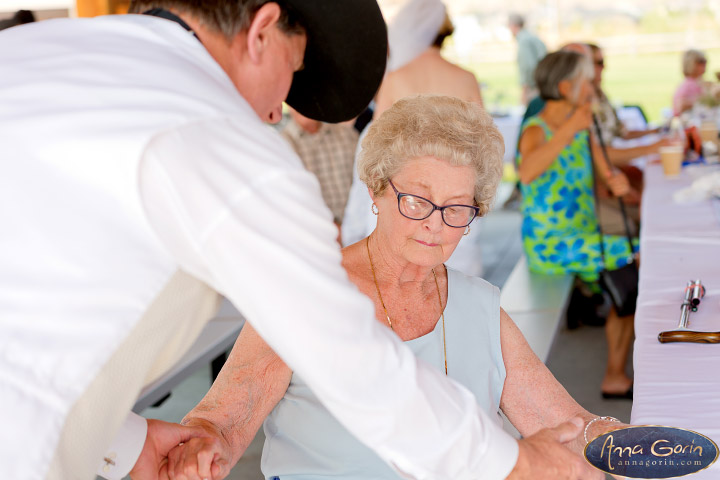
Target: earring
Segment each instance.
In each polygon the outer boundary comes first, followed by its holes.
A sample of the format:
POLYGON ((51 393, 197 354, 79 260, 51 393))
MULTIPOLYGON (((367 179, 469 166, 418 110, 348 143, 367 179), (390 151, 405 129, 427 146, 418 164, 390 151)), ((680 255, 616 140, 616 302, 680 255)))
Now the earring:
POLYGON ((469 225, 466 227, 466 231, 463 234, 463 236, 465 236, 469 234, 470 230, 470 226, 469 225))
POLYGON ((374 202, 371 206, 371 210, 373 214, 377 216, 379 212, 379 210, 376 204, 374 202))

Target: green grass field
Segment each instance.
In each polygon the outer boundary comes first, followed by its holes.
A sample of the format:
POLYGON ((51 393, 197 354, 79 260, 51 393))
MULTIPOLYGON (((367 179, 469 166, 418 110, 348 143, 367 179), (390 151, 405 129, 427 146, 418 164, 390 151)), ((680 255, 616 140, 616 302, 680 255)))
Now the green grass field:
MULTIPOLYGON (((673 91, 682 80, 680 52, 639 55, 606 55, 606 66, 603 76, 603 85, 611 101, 642 106, 651 122, 658 122, 662 120, 661 112, 663 108, 671 106, 673 91)), ((505 63, 484 63, 470 66, 480 82, 487 86, 483 92, 484 100, 489 109, 498 104, 507 106, 519 104, 520 91, 515 62, 505 63)), ((708 66, 704 79, 715 80, 714 71, 720 71, 720 50, 707 50, 708 66)))

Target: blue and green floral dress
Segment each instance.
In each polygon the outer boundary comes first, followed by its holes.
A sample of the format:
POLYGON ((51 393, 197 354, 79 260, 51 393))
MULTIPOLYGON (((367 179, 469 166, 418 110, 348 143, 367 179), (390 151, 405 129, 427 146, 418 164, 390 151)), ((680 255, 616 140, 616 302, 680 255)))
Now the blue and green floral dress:
MULTIPOLYGON (((546 171, 527 185, 521 183, 523 220, 522 227, 523 245, 530 270, 547 274, 557 274, 576 273, 584 282, 595 283, 598 279, 598 273, 603 267, 600 249, 600 238, 598 234, 593 191, 593 177, 587 130, 576 134, 571 144, 566 146, 546 171)), ((604 235, 605 258, 608 269, 616 269, 626 264, 631 256, 626 237, 604 235)), ((542 128, 548 141, 552 138, 552 132, 544 120, 536 115, 525 122, 523 131, 532 126, 538 126, 542 128)), ((523 161, 518 153, 518 166, 523 161)))

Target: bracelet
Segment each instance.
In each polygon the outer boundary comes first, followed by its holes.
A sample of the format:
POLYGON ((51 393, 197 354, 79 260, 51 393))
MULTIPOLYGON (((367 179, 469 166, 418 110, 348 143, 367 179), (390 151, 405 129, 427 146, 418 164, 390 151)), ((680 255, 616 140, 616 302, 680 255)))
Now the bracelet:
POLYGON ((590 426, 595 422, 599 420, 605 420, 613 422, 616 422, 621 423, 619 422, 621 421, 614 417, 608 416, 598 416, 600 417, 596 417, 586 424, 584 431, 584 439, 587 445, 589 442, 587 435, 590 426))

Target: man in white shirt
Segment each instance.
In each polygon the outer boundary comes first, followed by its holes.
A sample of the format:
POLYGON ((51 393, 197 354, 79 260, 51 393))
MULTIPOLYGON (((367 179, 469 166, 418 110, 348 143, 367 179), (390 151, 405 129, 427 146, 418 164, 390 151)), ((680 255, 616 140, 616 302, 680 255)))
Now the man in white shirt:
POLYGON ((93 478, 95 468, 106 477, 163 478, 163 459, 171 447, 200 432, 127 414, 141 388, 169 368, 196 337, 217 301, 211 289, 228 297, 283 359, 303 376, 326 406, 359 438, 410 478, 547 478, 576 478, 590 468, 561 445, 582 430, 571 422, 518 442, 506 435, 475 404, 471 394, 423 364, 386 329, 374 322, 371 304, 349 282, 341 266, 331 214, 323 203, 317 182, 283 140, 262 122, 278 121, 282 99, 307 116, 333 122, 353 117, 369 102, 382 76, 386 49, 382 19, 374 0, 283 0, 284 8, 266 0, 226 1, 161 0, 134 3, 135 15, 45 21, 0 33, 0 139, 5 163, 0 180, 0 331, 0 402, 7 432, 0 444, 0 472, 4 478, 93 478))

